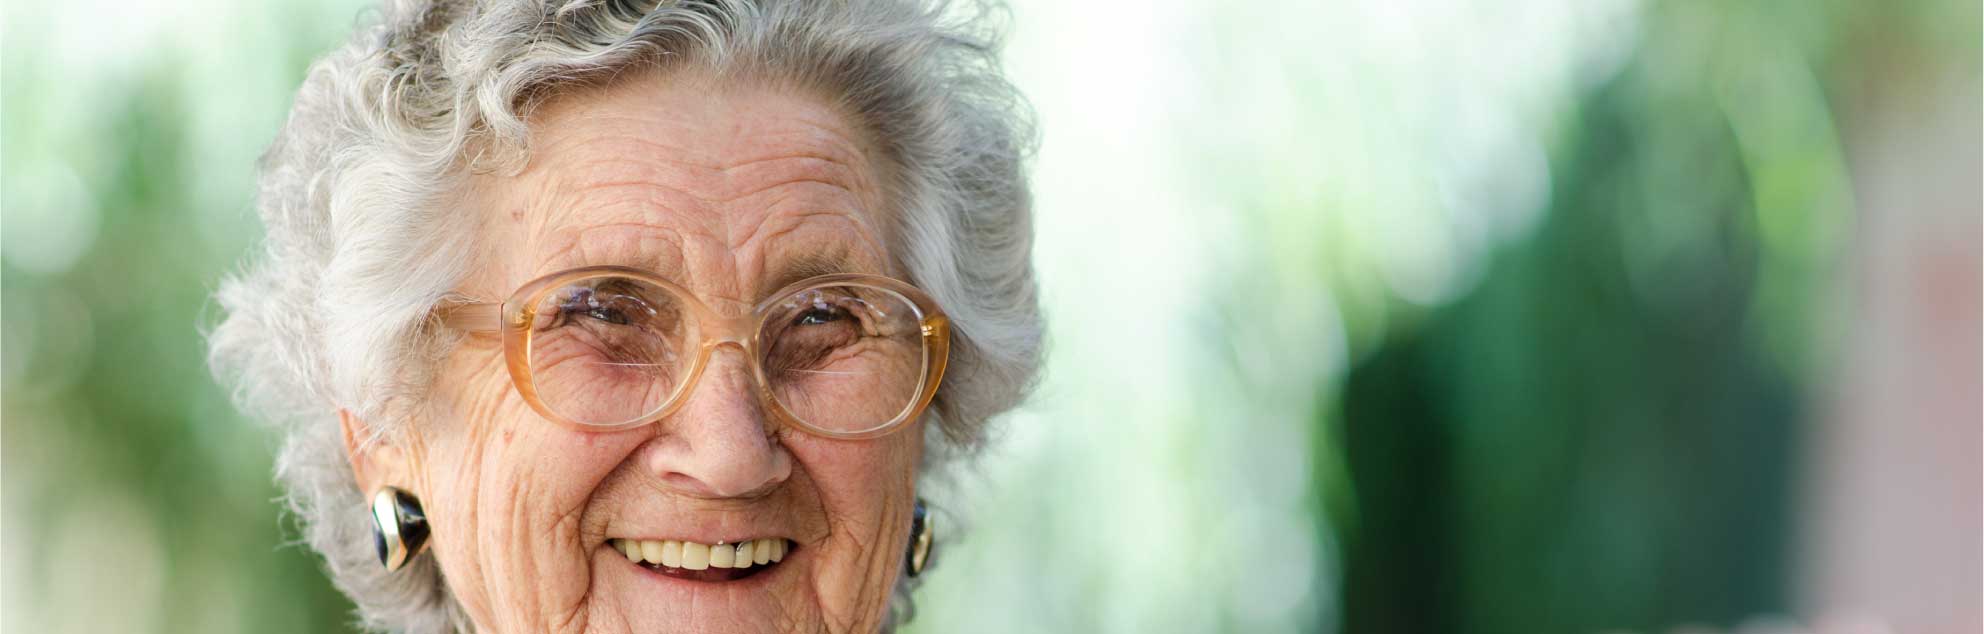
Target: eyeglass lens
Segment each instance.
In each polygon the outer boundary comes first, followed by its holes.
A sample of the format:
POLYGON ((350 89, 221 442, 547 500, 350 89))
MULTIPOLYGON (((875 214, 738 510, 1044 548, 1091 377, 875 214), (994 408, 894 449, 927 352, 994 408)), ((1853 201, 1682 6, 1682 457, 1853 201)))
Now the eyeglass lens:
MULTIPOLYGON (((680 297, 658 285, 627 277, 601 276, 567 283, 540 295, 532 309, 528 364, 539 399, 556 414, 583 424, 615 426, 650 417, 686 394, 678 394, 697 356, 701 338, 694 311, 680 297)), ((756 347, 766 387, 778 406, 803 423, 831 432, 862 433, 891 422, 912 405, 923 388, 928 353, 921 331, 921 314, 913 303, 893 291, 858 285, 829 285, 803 289, 777 299, 765 308, 756 347)))

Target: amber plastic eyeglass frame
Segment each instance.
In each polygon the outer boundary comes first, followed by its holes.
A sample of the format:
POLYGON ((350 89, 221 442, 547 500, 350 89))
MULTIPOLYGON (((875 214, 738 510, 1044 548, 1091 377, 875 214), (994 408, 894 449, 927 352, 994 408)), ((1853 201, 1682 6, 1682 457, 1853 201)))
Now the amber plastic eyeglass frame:
POLYGON ((554 423, 585 431, 619 431, 653 423, 671 415, 687 401, 717 348, 734 344, 747 357, 760 405, 772 424, 789 426, 823 437, 839 439, 867 439, 889 434, 920 415, 934 399, 947 365, 950 333, 948 317, 927 294, 904 282, 883 276, 856 274, 835 274, 812 277, 787 286, 758 303, 748 315, 723 317, 683 287, 641 269, 615 266, 594 266, 553 273, 526 283, 505 301, 457 303, 437 311, 443 326, 471 334, 500 333, 512 385, 535 412, 554 423), (530 364, 534 307, 555 289, 583 280, 609 277, 624 278, 656 286, 673 295, 693 318, 699 342, 684 379, 655 411, 618 423, 602 424, 577 421, 560 415, 539 398, 530 364), (865 430, 845 431, 818 427, 793 414, 775 399, 763 365, 762 333, 771 308, 783 300, 803 291, 830 286, 854 286, 886 291, 908 300, 917 310, 925 354, 923 375, 914 398, 895 418, 865 430))

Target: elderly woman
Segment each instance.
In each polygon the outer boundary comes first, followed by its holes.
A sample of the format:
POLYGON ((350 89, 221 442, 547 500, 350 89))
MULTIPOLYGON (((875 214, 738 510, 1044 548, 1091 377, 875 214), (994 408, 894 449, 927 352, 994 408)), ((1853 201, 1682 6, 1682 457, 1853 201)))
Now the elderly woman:
POLYGON ((867 632, 887 629, 906 611, 910 581, 927 565, 934 531, 917 484, 980 444, 989 418, 1017 404, 1037 367, 1041 335, 1030 263, 1030 201, 1020 166, 1031 140, 1023 105, 1000 75, 982 14, 904 0, 406 2, 385 6, 378 21, 311 68, 285 128, 262 162, 259 205, 267 230, 265 251, 218 291, 226 319, 212 332, 212 362, 248 408, 283 434, 277 472, 308 539, 370 629, 410 632, 867 632))

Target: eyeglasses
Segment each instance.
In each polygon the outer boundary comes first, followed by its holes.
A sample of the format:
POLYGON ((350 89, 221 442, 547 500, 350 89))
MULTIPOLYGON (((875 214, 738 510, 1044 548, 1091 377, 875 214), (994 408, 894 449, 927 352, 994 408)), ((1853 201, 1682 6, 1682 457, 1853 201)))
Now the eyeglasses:
POLYGON ((769 417, 828 438, 870 438, 890 432, 919 415, 933 399, 948 361, 949 321, 930 297, 906 283, 880 276, 841 274, 814 277, 783 288, 741 317, 722 317, 682 287, 639 269, 601 266, 558 272, 527 283, 504 302, 456 304, 441 311, 444 325, 473 333, 500 332, 513 385, 535 411, 554 422, 587 430, 619 430, 650 423, 670 415, 686 401, 716 349, 734 343, 748 358, 758 397, 769 417))

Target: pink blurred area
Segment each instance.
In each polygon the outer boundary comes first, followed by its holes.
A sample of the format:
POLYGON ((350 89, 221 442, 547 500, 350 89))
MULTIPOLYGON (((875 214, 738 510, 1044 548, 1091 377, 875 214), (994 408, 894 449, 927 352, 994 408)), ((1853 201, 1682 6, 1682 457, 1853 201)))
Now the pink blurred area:
POLYGON ((1831 393, 1826 397, 1809 464, 1801 597, 1818 633, 1974 634, 1984 630, 1980 615, 1984 485, 1980 487, 1980 382, 1980 301, 1984 299, 1984 278, 1980 278, 1980 172, 1980 97, 1975 67, 1963 64, 1952 73, 1928 77, 1891 63, 1877 81, 1884 89, 1867 91, 1845 114, 1844 124, 1858 219, 1848 251, 1849 275, 1840 288, 1843 339, 1831 393))

